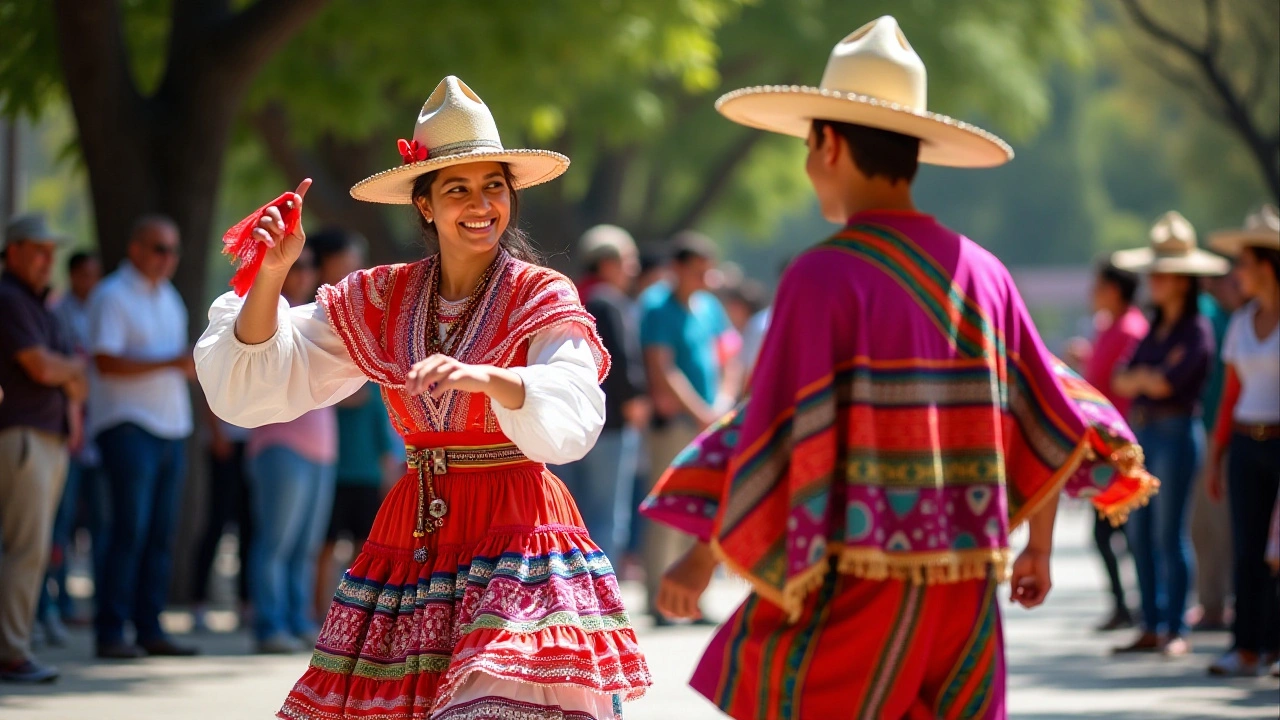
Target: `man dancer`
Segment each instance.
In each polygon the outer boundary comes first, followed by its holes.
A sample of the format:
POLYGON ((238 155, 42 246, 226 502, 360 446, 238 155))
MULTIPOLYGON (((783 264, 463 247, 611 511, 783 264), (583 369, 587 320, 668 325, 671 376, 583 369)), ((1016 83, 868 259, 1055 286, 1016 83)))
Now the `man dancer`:
POLYGON ((1012 569, 1013 600, 1028 608, 1041 604, 1050 588, 1050 551, 1059 490, 1102 490, 1094 505, 1118 518, 1152 491, 1155 483, 1141 470, 1126 427, 1108 403, 1046 352, 1007 270, 989 253, 915 209, 910 190, 918 162, 977 168, 1002 164, 1012 156, 1008 146, 991 134, 925 110, 925 69, 892 17, 883 17, 852 34, 835 47, 820 88, 764 87, 732 92, 717 103, 721 113, 741 124, 807 138, 807 169, 826 219, 848 225, 833 238, 798 257, 784 277, 741 420, 696 441, 646 503, 650 516, 683 527, 703 540, 665 575, 658 608, 676 618, 697 615, 696 603, 719 559, 751 582, 754 592, 717 633, 693 678, 692 686, 733 718, 1004 718, 1004 658, 996 587, 1009 571, 1009 529, 1028 520, 1031 539, 1012 569), (1094 457, 1116 460, 1118 475, 1083 465, 1094 457), (679 498, 676 485, 691 478, 693 491, 679 498), (717 489, 711 482, 719 467, 725 479, 717 489))

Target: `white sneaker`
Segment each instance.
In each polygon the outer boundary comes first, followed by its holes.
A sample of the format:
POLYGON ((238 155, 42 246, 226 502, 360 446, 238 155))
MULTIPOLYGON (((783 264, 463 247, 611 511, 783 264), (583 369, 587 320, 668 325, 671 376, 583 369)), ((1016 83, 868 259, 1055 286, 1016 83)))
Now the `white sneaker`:
POLYGON ((1212 664, 1209 668, 1210 675, 1229 677, 1257 677, 1261 666, 1258 661, 1250 662, 1246 661, 1240 652, 1234 650, 1225 654, 1212 664))

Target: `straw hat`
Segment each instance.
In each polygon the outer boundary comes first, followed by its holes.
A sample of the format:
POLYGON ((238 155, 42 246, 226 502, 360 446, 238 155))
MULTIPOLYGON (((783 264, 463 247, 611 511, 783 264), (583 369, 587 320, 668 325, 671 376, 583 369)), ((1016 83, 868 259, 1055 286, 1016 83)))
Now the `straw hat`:
POLYGON ((1280 214, 1275 205, 1268 204, 1247 217, 1243 228, 1218 231, 1210 235, 1210 246, 1217 252, 1234 257, 1245 247, 1256 247, 1280 250, 1280 214))
POLYGON ((1014 157, 1010 146, 994 134, 947 116, 926 110, 927 83, 925 66, 892 16, 884 16, 866 25, 840 41, 832 51, 819 86, 759 86, 738 90, 722 96, 716 103, 717 110, 734 123, 806 139, 814 119, 837 121, 882 129, 921 139, 919 162, 936 165, 973 168, 1000 166, 1014 157))
POLYGON ((492 113, 478 95, 457 77, 449 75, 440 82, 420 111, 411 141, 399 140, 399 148, 404 162, 401 166, 375 174, 352 187, 350 193, 357 200, 393 204, 408 204, 412 202, 412 187, 417 178, 429 172, 455 165, 476 162, 499 162, 508 164, 514 178, 515 190, 550 181, 567 171, 570 161, 566 156, 552 151, 503 148, 492 113))
POLYGON ((1219 276, 1227 274, 1231 264, 1223 258, 1198 248, 1195 230, 1189 221, 1176 211, 1169 211, 1159 218, 1151 230, 1149 247, 1118 251, 1111 256, 1111 263, 1118 268, 1134 272, 1203 276, 1219 276))

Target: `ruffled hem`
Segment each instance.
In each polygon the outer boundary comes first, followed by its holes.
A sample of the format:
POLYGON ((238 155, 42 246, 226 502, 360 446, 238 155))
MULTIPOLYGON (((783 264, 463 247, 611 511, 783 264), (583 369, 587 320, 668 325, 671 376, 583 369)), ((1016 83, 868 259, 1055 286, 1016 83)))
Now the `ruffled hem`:
POLYGON ((547 686, 574 686, 599 695, 638 698, 652 680, 624 608, 611 564, 580 527, 558 526, 495 528, 479 543, 436 546, 423 564, 412 561, 412 550, 369 543, 342 580, 319 636, 311 665, 292 691, 278 716, 292 720, 382 720, 424 718, 445 706, 474 672, 505 680, 547 686))

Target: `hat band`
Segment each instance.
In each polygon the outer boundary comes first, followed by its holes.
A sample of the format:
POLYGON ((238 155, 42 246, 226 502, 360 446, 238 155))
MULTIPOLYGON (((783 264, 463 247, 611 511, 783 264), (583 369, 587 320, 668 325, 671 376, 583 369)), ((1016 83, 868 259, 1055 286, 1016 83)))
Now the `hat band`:
POLYGON ((450 156, 459 155, 481 150, 503 151, 504 149, 500 143, 492 140, 482 139, 477 139, 452 143, 430 148, 429 158, 434 159, 444 156, 450 156))

